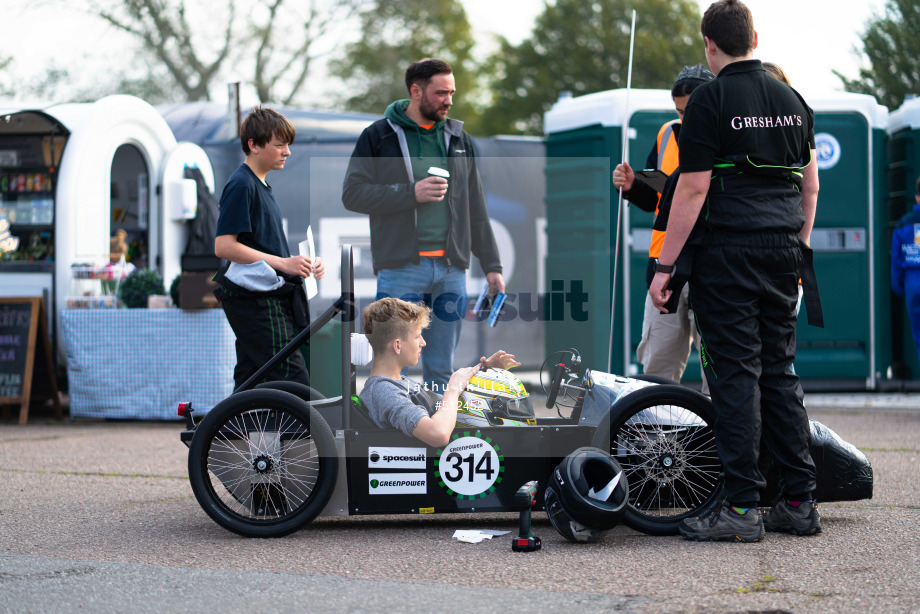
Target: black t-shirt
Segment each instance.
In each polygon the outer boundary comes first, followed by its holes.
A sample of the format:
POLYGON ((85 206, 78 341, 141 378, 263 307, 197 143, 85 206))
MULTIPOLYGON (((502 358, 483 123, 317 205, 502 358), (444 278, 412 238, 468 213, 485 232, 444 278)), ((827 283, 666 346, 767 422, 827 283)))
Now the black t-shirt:
POLYGON ((291 254, 283 231, 281 210, 269 185, 263 183, 244 162, 231 176, 222 192, 219 203, 219 215, 216 236, 237 234, 239 243, 265 253, 284 258, 290 257, 291 254))
POLYGON ((708 196, 700 219, 711 228, 735 231, 767 231, 798 232, 804 223, 798 175, 785 169, 806 166, 811 160, 811 151, 814 147, 814 113, 796 91, 767 74, 759 60, 747 60, 729 64, 721 70, 716 79, 700 86, 692 93, 686 108, 680 140, 680 169, 682 173, 714 171, 708 196))

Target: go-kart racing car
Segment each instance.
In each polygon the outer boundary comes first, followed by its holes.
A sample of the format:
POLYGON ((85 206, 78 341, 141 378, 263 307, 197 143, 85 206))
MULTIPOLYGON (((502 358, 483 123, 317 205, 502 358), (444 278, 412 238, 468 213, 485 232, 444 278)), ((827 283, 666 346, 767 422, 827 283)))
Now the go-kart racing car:
MULTIPOLYGON (((481 372, 462 398, 457 424, 450 443, 437 449, 395 430, 376 428, 356 394, 356 370, 351 361, 355 311, 351 247, 342 247, 342 292, 337 301, 237 390, 198 420, 189 402, 180 404, 179 412, 187 421, 180 439, 189 447, 188 466, 191 486, 198 502, 212 519, 228 530, 249 537, 278 537, 297 531, 318 516, 495 512, 520 512, 520 487, 536 480, 533 510, 544 511, 544 491, 556 467, 573 452, 589 446, 606 452, 618 462, 629 485, 624 524, 650 534, 675 534, 682 519, 700 514, 720 498, 721 468, 713 434, 716 416, 708 398, 690 389, 651 378, 632 378, 581 368, 578 352, 572 349, 549 356, 540 373, 549 408, 556 406, 558 417, 536 417, 526 388, 509 372, 481 372), (254 383, 336 316, 342 321, 342 396, 325 398, 306 386, 291 382, 254 383), (551 360, 555 362, 547 385, 543 384, 544 369, 551 360)), ((818 468, 818 501, 872 498, 872 469, 864 455, 824 426, 814 422, 812 454, 818 468)))

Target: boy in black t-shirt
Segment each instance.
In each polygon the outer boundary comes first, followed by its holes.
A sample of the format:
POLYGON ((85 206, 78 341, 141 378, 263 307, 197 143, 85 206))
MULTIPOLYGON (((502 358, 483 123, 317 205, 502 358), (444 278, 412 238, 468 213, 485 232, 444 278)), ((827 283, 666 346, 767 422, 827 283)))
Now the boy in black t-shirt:
MULTIPOLYGON (((302 279, 312 274, 319 280, 325 272, 321 260, 291 255, 283 229, 281 210, 266 179, 268 172, 283 169, 295 136, 295 129, 284 116, 271 109, 253 107, 242 124, 239 136, 246 159, 229 179, 222 192, 215 244, 215 255, 228 261, 215 278, 220 287, 215 292, 236 336, 237 364, 233 373, 237 389, 271 358, 290 342, 296 327, 303 328, 307 323, 307 305, 302 279)), ((310 384, 303 355, 298 350, 266 375, 265 380, 289 380, 310 384)))
MULTIPOLYGON (((724 470, 724 500, 703 517, 685 520, 679 529, 686 538, 697 540, 760 541, 766 529, 810 536, 822 530, 813 496, 816 471, 809 452, 810 432, 801 386, 792 366, 795 356, 796 307, 799 279, 814 280, 805 264, 817 201, 818 177, 814 153, 813 112, 793 89, 766 74, 760 61, 752 59, 757 37, 749 9, 738 0, 718 0, 707 9, 701 24, 707 60, 717 78, 693 91, 686 109, 680 140, 680 171, 664 242, 650 290, 653 304, 663 311, 672 291, 667 289, 678 257, 691 263, 689 296, 703 341, 701 355, 719 423, 714 435, 724 470), (760 436, 782 476, 782 495, 762 517, 757 508, 766 483, 758 467, 760 436)), ((805 286, 808 307, 811 289, 805 286)), ((809 320, 818 318, 809 308, 809 320)))

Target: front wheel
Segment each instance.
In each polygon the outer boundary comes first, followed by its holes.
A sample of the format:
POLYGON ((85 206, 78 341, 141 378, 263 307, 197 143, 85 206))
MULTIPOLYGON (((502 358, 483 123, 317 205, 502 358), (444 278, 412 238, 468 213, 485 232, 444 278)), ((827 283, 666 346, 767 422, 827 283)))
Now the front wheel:
POLYGON ((622 467, 630 485, 629 500, 624 522, 632 528, 653 535, 673 535, 683 519, 698 516, 716 501, 720 491, 722 466, 718 456, 714 434, 716 415, 711 403, 706 397, 692 390, 677 385, 658 385, 640 389, 627 395, 613 406, 595 435, 594 446, 609 450, 622 467))
POLYGON ((245 537, 278 537, 294 532, 315 518, 330 499, 338 471, 338 458, 332 433, 320 414, 294 395, 276 390, 258 389, 240 392, 230 396, 212 409, 197 427, 190 446, 188 466, 191 485, 197 500, 208 515, 222 527, 245 537))
POLYGON ((679 385, 679 383, 675 381, 665 377, 651 374, 641 374, 633 377, 633 379, 662 385, 679 385))

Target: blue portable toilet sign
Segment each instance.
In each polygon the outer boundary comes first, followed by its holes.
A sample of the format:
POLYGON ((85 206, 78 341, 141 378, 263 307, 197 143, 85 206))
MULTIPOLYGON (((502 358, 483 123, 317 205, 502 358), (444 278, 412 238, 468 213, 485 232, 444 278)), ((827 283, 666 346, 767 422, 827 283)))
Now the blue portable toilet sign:
POLYGON ((837 139, 832 135, 828 133, 819 133, 815 135, 816 146, 817 164, 819 170, 827 170, 834 167, 839 162, 841 155, 841 146, 837 139))

